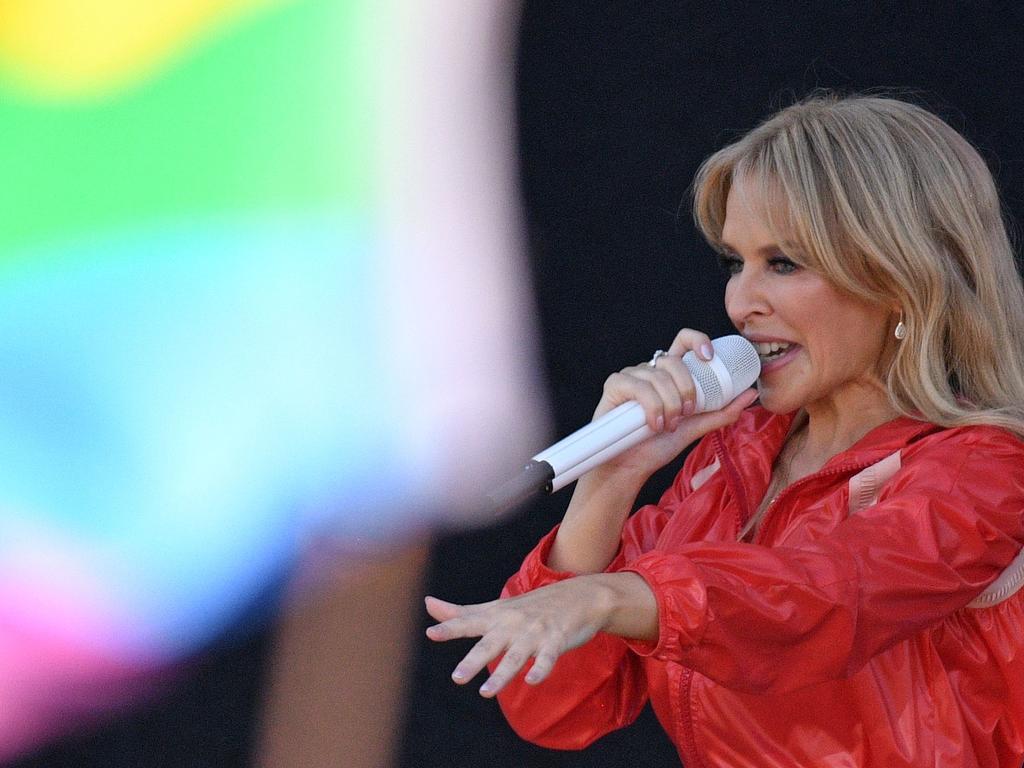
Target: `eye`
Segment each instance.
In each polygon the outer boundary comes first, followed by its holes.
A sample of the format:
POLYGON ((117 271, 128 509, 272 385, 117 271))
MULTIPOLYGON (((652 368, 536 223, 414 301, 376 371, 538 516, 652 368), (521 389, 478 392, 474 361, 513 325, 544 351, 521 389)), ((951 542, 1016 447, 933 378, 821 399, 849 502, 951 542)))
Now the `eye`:
POLYGON ((768 263, 771 270, 778 274, 783 275, 791 274, 801 268, 799 265, 788 257, 781 255, 777 255, 768 259, 768 263))
POLYGON ((720 268, 728 275, 731 276, 739 273, 743 267, 743 260, 734 254, 726 252, 720 252, 716 254, 720 268))

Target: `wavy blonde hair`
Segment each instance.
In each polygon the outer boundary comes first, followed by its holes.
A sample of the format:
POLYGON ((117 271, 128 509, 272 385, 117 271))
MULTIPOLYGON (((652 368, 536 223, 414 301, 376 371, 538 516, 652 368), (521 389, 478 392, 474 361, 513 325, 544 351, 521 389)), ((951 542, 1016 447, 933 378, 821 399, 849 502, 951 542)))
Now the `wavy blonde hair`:
POLYGON ((768 224, 781 246, 848 294, 902 311, 908 334, 895 348, 885 376, 891 402, 900 413, 946 426, 988 424, 1004 427, 1024 437, 1024 293, 992 176, 982 157, 964 138, 934 114, 915 105, 890 98, 819 94, 784 109, 704 162, 694 181, 694 213, 697 224, 712 247, 720 248, 727 198, 734 178, 759 184, 768 224))

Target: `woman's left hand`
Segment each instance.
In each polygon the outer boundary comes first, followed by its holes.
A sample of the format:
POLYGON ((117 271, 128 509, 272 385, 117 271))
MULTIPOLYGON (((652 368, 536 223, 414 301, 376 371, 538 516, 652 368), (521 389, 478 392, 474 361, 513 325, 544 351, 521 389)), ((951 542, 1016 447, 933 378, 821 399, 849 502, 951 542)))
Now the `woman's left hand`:
POLYGON ((490 662, 501 655, 505 655, 480 690, 481 696, 490 697, 498 693, 532 657, 534 662, 524 681, 536 685, 548 676, 560 655, 585 643, 602 630, 629 637, 651 638, 657 634, 657 608, 654 596, 641 577, 631 572, 577 576, 515 597, 481 604, 461 606, 427 596, 426 603, 427 612, 440 623, 427 628, 427 636, 436 642, 468 637, 481 638, 457 666, 451 677, 458 685, 468 682, 490 662))

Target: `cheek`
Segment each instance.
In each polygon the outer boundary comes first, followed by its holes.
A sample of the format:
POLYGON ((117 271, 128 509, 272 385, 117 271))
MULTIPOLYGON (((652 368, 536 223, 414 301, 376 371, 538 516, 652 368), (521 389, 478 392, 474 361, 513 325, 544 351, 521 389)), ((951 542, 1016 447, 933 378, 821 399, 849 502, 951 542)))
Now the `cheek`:
POLYGON ((859 313, 837 313, 826 320, 822 318, 819 337, 822 362, 826 367, 843 369, 847 372, 873 370, 881 356, 884 345, 885 326, 872 317, 859 313))

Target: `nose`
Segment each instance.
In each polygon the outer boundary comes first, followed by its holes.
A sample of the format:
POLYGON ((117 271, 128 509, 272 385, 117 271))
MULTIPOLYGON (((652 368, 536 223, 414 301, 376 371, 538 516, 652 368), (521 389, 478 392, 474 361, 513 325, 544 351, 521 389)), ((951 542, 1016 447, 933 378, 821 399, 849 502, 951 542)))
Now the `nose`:
POLYGON ((765 275, 747 267, 731 277, 728 282, 725 293, 725 307, 728 315, 734 326, 741 331, 751 320, 771 315, 771 306, 765 281, 765 275))

